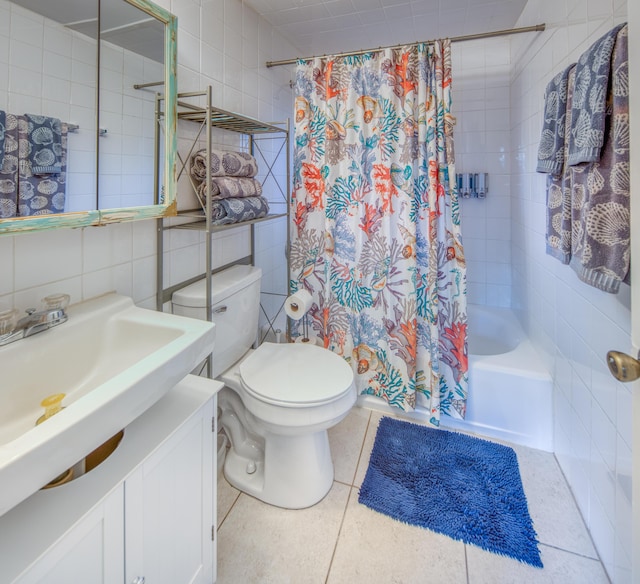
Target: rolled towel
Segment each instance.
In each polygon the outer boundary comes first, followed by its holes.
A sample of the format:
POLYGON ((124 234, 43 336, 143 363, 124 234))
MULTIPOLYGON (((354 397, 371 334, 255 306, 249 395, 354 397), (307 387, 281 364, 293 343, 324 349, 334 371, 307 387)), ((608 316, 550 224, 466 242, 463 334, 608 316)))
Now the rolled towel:
POLYGON ((594 43, 580 58, 576 66, 576 74, 572 108, 572 121, 567 162, 571 166, 585 162, 594 162, 599 160, 605 139, 605 125, 607 114, 607 97, 610 78, 612 53, 615 45, 617 35, 624 23, 614 28, 594 43))
MULTIPOLYGON (((256 176, 258 169, 256 159, 250 154, 242 152, 219 150, 211 150, 210 163, 212 176, 220 177, 221 176, 252 177, 256 176)), ((206 180, 207 165, 206 154, 206 150, 202 149, 192 156, 191 163, 190 174, 196 181, 201 182, 206 180)))
POLYGON ((29 150, 28 159, 31 165, 32 174, 58 174, 62 172, 62 157, 63 153, 62 138, 62 122, 57 118, 30 114, 26 114, 29 150))
POLYGON ((551 174, 557 176, 561 174, 564 162, 565 152, 565 123, 567 112, 567 91, 569 75, 576 65, 572 64, 563 71, 557 74, 548 85, 545 92, 545 101, 543 127, 538 150, 538 160, 536 170, 538 172, 551 174))
MULTIPOLYGON (((211 186, 211 194, 212 200, 217 200, 229 198, 238 198, 256 196, 262 196, 262 186, 260 182, 253 178, 237 177, 212 177, 211 186)), ((197 186, 197 193, 201 200, 205 200, 206 190, 206 180, 197 186)))
POLYGON ((269 206, 267 200, 263 197, 248 197, 244 198, 232 198, 213 201, 211 205, 212 213, 212 224, 217 225, 231 224, 260 218, 266 216, 269 210, 269 206))

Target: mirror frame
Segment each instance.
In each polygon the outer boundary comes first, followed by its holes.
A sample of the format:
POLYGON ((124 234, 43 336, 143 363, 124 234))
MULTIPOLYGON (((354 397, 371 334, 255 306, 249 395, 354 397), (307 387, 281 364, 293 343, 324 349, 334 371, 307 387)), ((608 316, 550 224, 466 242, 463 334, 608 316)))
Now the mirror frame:
POLYGON ((165 24, 164 50, 165 62, 164 87, 164 167, 163 172, 164 194, 164 202, 160 204, 110 209, 85 211, 24 217, 8 218, 0 220, 0 235, 12 235, 59 228, 78 228, 90 226, 100 226, 115 223, 173 216, 177 215, 176 186, 175 178, 177 141, 176 129, 177 119, 177 84, 176 80, 177 58, 177 17, 149 0, 123 0, 159 20, 165 24))

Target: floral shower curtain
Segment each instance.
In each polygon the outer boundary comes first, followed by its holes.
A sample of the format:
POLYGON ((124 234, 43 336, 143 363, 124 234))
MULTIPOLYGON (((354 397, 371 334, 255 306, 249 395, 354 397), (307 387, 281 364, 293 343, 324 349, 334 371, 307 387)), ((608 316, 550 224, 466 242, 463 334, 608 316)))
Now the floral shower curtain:
POLYGON ((324 346, 347 359, 353 366, 359 393, 374 395, 403 410, 413 410, 418 404, 429 410, 431 423, 438 426, 441 412, 459 418, 464 417, 467 391, 466 276, 460 231, 459 208, 455 179, 450 91, 451 87, 450 41, 440 41, 342 58, 319 58, 298 64, 296 80, 294 182, 292 201, 291 290, 309 290, 315 303, 308 315, 313 334, 324 346))

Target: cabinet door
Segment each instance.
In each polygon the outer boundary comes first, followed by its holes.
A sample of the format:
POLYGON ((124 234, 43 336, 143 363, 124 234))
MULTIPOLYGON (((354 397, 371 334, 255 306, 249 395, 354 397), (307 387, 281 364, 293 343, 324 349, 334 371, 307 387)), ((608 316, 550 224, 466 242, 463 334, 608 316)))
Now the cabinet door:
POLYGON ((121 485, 84 517, 40 558, 17 579, 16 584, 68 584, 73 582, 99 584, 121 584, 124 573, 123 486, 121 485))
POLYGON ((214 524, 214 470, 215 466, 212 425, 215 403, 215 398, 154 452, 125 482, 125 560, 126 584, 143 581, 155 584, 210 584, 214 577, 214 543, 212 539, 212 528, 214 524))

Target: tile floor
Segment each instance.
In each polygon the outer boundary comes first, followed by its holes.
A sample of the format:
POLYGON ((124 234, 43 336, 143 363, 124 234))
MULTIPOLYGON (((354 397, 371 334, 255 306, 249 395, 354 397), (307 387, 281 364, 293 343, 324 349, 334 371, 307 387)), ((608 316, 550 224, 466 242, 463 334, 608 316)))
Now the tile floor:
POLYGON ((530 513, 538 536, 544 569, 537 569, 421 528, 404 524, 366 508, 358 503, 358 490, 364 478, 378 423, 383 414, 355 407, 348 417, 329 432, 335 468, 335 479, 331 491, 321 502, 309 509, 293 511, 272 507, 234 489, 221 476, 218 485, 218 584, 254 584, 263 583, 286 584, 426 584, 430 583, 465 584, 523 584, 527 583, 604 584, 609 582, 558 464, 552 454, 515 445, 530 513))

